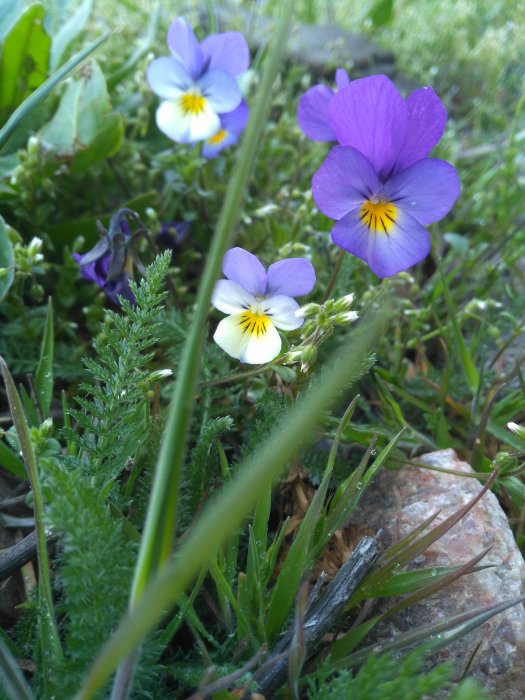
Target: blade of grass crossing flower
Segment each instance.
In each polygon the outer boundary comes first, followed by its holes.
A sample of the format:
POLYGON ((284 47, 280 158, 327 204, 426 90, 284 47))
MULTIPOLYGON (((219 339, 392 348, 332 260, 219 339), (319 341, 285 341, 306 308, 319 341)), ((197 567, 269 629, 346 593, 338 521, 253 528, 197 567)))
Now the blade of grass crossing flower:
POLYGON ((259 448, 238 470, 234 479, 209 501, 181 544, 175 560, 165 564, 152 581, 102 649, 77 696, 77 700, 88 700, 94 696, 117 666, 142 640, 168 612, 201 569, 215 559, 217 551, 240 525, 253 507, 261 490, 278 476, 290 462, 315 436, 315 429, 322 415, 346 387, 362 373, 362 361, 375 346, 385 331, 385 326, 391 314, 387 298, 382 300, 374 314, 361 319, 363 331, 355 335, 328 365, 323 377, 292 409, 286 419, 259 448))
POLYGON ((53 390, 53 368, 54 346, 53 311, 51 298, 49 298, 45 329, 40 352, 40 356, 35 375, 35 386, 37 397, 43 417, 49 416, 53 390))
POLYGON ((131 592, 131 605, 139 599, 153 572, 169 557, 173 536, 186 439, 206 330, 206 321, 213 289, 220 272, 223 257, 230 243, 262 133, 271 104, 271 92, 283 52, 293 8, 293 0, 289 0, 285 4, 274 41, 268 55, 257 101, 245 133, 208 255, 199 290, 189 333, 185 343, 159 455, 146 521, 142 543, 131 592))
POLYGON ((0 130, 0 153, 4 153, 8 150, 10 141, 15 134, 21 127, 22 123, 29 115, 51 92, 56 86, 59 83, 69 75, 76 67, 97 50, 100 45, 109 38, 109 33, 106 33, 89 44, 83 49, 77 53, 58 70, 54 73, 17 107, 8 120, 0 130))
POLYGON ((0 678, 2 682, 3 689, 11 700, 36 700, 20 669, 16 660, 5 642, 0 637, 0 678))
POLYGON ((24 414, 23 406, 8 368, 3 358, 0 356, 0 367, 3 377, 10 409, 33 494, 35 526, 37 541, 38 565, 39 580, 38 588, 41 611, 39 618, 39 629, 42 647, 47 653, 42 654, 44 670, 44 684, 51 695, 53 688, 58 680, 54 674, 54 670, 62 656, 62 651, 55 619, 45 527, 43 516, 44 505, 36 458, 31 440, 30 430, 24 414))

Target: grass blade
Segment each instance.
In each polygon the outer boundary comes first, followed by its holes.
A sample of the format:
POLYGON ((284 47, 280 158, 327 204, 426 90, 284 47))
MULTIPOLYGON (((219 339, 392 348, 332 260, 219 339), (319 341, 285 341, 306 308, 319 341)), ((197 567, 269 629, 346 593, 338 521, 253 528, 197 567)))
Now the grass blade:
POLYGON ((53 368, 54 346, 53 309, 51 297, 49 299, 46 320, 40 353, 40 356, 35 375, 35 385, 36 393, 42 415, 45 417, 49 416, 53 390, 53 368))

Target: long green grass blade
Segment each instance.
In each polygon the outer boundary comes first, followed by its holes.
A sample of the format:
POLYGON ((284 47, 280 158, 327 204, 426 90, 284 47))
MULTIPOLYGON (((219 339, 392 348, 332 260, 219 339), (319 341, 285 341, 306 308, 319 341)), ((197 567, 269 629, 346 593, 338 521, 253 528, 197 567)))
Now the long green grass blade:
POLYGON ((53 369, 54 347, 53 308, 51 298, 49 298, 47 314, 39 360, 35 374, 35 388, 40 408, 44 417, 49 417, 53 391, 53 369))
POLYGON ((5 642, 0 637, 0 677, 3 688, 11 700, 36 700, 16 661, 5 642))

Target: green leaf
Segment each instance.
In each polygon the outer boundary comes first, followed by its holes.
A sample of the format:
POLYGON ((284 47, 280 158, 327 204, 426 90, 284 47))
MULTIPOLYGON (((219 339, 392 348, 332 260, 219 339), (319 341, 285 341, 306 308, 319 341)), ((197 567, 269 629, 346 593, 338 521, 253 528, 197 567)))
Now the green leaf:
POLYGON ((53 310, 51 298, 49 298, 45 329, 40 352, 40 356, 35 375, 35 387, 43 417, 49 416, 53 390, 53 367, 54 345, 53 310))
POLYGON ((85 0, 77 10, 61 28, 53 38, 52 43, 50 61, 50 66, 51 70, 56 70, 61 63, 63 57, 69 45, 82 31, 86 24, 92 9, 93 0, 85 0))
POLYGON ((0 64, 0 119, 3 121, 15 107, 19 105, 23 100, 45 81, 47 74, 51 41, 43 28, 44 7, 40 4, 32 4, 22 15, 8 33, 4 42, 0 64))
POLYGON ((40 136, 45 146, 54 151, 57 157, 68 162, 72 172, 84 170, 92 166, 95 162, 115 154, 120 147, 123 135, 122 115, 113 112, 106 86, 104 75, 97 63, 93 62, 82 71, 80 77, 69 84, 52 119, 40 132, 40 136))
POLYGON ((27 473, 23 463, 17 456, 5 443, 0 440, 0 467, 13 474, 19 478, 28 481, 27 473))
POLYGON ((15 139, 21 131, 22 124, 43 100, 49 95, 56 85, 69 75, 75 68, 98 48, 108 37, 110 33, 106 33, 91 43, 75 55, 43 83, 26 99, 20 104, 0 130, 0 153, 6 152, 10 147, 15 139))
POLYGON ((376 0, 371 9, 368 15, 374 26, 377 27, 388 25, 391 21, 393 17, 394 0, 376 0))
POLYGON ((7 227, 3 218, 0 215, 0 270, 5 270, 5 275, 2 271, 3 276, 0 276, 0 302, 5 297, 14 280, 14 257, 13 248, 7 232, 7 227))

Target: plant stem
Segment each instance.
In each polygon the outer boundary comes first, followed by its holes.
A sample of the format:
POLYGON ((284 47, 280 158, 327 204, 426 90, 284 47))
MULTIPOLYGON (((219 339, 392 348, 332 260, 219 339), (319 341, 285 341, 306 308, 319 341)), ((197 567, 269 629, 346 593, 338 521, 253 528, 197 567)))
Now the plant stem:
POLYGON ((330 297, 335 286, 342 263, 345 255, 345 251, 341 249, 338 254, 334 268, 328 284, 323 298, 323 302, 327 301, 330 297))

